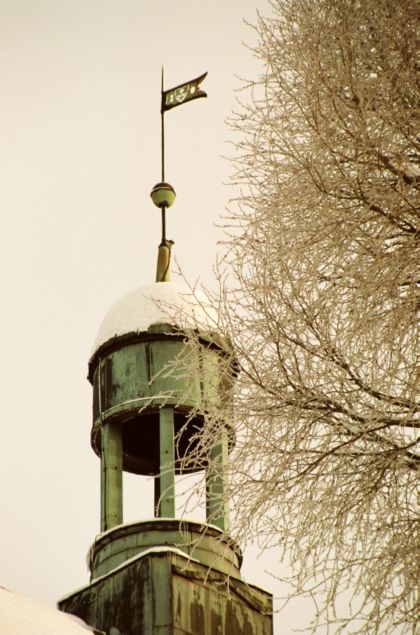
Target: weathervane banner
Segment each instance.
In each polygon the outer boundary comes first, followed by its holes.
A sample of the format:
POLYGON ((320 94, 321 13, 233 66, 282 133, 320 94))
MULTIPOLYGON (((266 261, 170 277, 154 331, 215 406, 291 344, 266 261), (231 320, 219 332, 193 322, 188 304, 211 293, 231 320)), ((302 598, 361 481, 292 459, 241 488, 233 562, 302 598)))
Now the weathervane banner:
POLYGON ((195 79, 165 91, 162 91, 162 100, 161 111, 164 112, 189 101, 202 97, 207 97, 207 95, 200 87, 201 82, 206 78, 207 72, 195 79))

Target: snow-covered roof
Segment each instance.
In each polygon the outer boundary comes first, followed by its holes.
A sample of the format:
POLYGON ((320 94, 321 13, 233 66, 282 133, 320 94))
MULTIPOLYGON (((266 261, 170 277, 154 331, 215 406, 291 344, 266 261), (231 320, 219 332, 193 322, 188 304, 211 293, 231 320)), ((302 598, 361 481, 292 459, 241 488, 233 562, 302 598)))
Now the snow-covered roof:
POLYGON ((159 282, 142 287, 130 292, 118 300, 107 313, 100 328, 94 344, 91 356, 104 344, 116 336, 120 336, 130 333, 138 333, 147 331, 154 324, 163 323, 172 325, 183 329, 192 328, 202 331, 215 331, 217 323, 217 313, 203 292, 192 290, 184 284, 172 282, 159 282))
POLYGON ((86 635, 90 633, 96 633, 94 629, 89 627, 80 619, 15 593, 3 587, 0 587, 0 633, 6 635, 86 635))

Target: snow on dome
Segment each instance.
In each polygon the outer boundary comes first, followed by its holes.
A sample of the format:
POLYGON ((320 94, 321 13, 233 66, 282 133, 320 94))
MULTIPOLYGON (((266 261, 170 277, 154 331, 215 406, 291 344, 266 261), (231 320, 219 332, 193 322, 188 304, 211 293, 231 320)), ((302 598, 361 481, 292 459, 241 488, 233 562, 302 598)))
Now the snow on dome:
POLYGON ((194 328, 203 331, 214 331, 217 324, 217 313, 203 292, 193 291, 184 284, 170 282, 159 282, 150 284, 130 292, 118 300, 107 313, 98 332, 92 351, 91 358, 101 346, 116 336, 147 331, 153 324, 164 323, 183 328, 194 328))
POLYGON ((3 587, 0 587, 0 633, 6 635, 86 635, 99 632, 88 626, 80 619, 15 593, 3 587))

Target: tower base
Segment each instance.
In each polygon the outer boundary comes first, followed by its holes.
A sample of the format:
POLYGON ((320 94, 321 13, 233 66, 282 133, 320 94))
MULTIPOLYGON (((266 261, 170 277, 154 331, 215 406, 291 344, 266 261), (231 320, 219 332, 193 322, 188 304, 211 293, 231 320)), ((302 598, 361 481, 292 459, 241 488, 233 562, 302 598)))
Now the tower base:
POLYGON ((124 562, 109 572, 95 579, 87 586, 60 600, 58 609, 82 618, 85 622, 108 635, 272 635, 272 596, 266 592, 241 580, 203 564, 174 547, 160 546, 148 549, 124 562))

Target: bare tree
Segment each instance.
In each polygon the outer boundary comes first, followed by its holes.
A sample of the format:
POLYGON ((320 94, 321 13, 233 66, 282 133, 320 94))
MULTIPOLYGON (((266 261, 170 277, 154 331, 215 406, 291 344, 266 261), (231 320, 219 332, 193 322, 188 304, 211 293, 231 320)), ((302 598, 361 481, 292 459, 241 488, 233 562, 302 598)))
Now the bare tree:
MULTIPOLYGON (((321 623, 338 623, 338 631, 372 633, 414 632, 418 614, 419 544, 416 490, 419 478, 420 456, 416 450, 420 423, 416 389, 418 379, 416 314, 419 288, 418 211, 419 156, 416 39, 419 30, 418 3, 408 0, 274 0, 272 17, 258 20, 259 43, 256 52, 264 64, 264 76, 247 87, 249 94, 232 121, 238 136, 235 181, 242 190, 225 229, 228 233, 221 269, 220 329, 231 340, 240 371, 236 380, 233 416, 238 440, 231 461, 231 492, 238 513, 234 525, 237 537, 258 536, 267 544, 279 545, 294 563, 294 593, 319 594, 318 613, 312 626, 314 633, 321 623), (353 595, 347 614, 340 614, 339 594, 349 587, 353 595)), ((219 414, 207 412, 208 420, 217 421, 219 414)))

